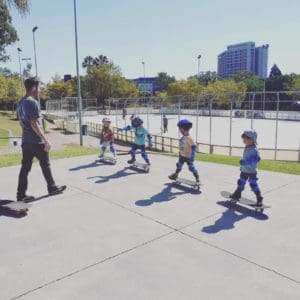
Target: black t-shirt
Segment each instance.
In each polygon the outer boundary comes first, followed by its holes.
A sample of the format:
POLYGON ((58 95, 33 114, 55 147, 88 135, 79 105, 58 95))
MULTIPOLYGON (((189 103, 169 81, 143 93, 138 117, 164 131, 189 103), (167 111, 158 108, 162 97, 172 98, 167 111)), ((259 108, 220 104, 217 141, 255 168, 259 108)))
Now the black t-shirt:
POLYGON ((23 130, 22 138, 22 142, 24 143, 39 144, 43 144, 43 142, 39 136, 34 132, 30 124, 30 121, 36 119, 40 124, 40 115, 38 102, 32 97, 31 96, 27 97, 26 96, 20 100, 18 104, 17 111, 19 119, 20 124, 23 130))

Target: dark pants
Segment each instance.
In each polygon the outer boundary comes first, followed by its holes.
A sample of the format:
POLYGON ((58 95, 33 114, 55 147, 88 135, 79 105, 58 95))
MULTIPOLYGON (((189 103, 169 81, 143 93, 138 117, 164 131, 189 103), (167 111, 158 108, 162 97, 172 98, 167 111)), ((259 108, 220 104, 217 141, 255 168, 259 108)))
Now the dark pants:
POLYGON ((135 159, 136 154, 136 150, 140 149, 141 150, 141 154, 144 160, 147 162, 149 161, 148 155, 147 154, 145 145, 140 145, 134 144, 131 149, 130 154, 131 152, 132 159, 136 160, 135 159))
POLYGON ((19 179, 17 193, 17 197, 22 197, 25 195, 28 185, 28 175, 31 169, 34 157, 38 159, 45 179, 47 183, 48 193, 56 187, 51 171, 49 157, 49 153, 44 151, 44 144, 32 144, 22 143, 22 154, 23 156, 21 169, 19 175, 19 179))
POLYGON ((179 160, 176 165, 177 166, 176 173, 179 174, 182 170, 184 163, 187 163, 188 166, 190 171, 191 171, 196 178, 198 178, 199 177, 198 172, 195 167, 194 162, 190 161, 191 160, 187 158, 180 155, 179 156, 179 160))
POLYGON ((241 172, 240 177, 237 183, 238 183, 238 189, 239 191, 243 191, 245 187, 247 181, 249 181, 249 184, 252 190, 255 194, 260 194, 260 190, 257 182, 258 181, 257 174, 258 173, 253 173, 253 174, 241 172))

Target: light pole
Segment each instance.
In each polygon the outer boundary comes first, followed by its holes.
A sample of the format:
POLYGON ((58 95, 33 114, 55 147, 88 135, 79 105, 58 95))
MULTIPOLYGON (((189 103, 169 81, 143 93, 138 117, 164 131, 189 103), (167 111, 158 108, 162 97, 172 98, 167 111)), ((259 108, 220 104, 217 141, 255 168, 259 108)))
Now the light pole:
POLYGON ((23 51, 19 48, 17 48, 18 52, 19 64, 19 74, 21 79, 22 77, 22 72, 21 61, 20 52, 21 52, 23 51))
POLYGON ((34 48, 35 64, 35 74, 37 78, 38 76, 37 61, 36 50, 35 35, 35 33, 38 28, 36 25, 32 30, 33 34, 33 40, 34 48))
POLYGON ((83 146, 82 125, 82 106, 81 91, 81 87, 79 69, 79 64, 78 45, 78 41, 77 22, 77 13, 76 0, 74 0, 74 11, 75 39, 76 60, 77 78, 77 90, 78 110, 79 123, 80 141, 80 146, 83 146))
POLYGON ((201 55, 198 55, 197 59, 198 57, 198 78, 200 78, 200 63, 201 55))

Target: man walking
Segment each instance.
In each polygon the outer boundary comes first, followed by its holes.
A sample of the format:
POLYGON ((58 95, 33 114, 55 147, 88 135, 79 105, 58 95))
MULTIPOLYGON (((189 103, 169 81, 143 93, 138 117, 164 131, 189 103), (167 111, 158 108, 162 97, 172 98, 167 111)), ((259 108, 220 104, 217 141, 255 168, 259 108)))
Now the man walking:
POLYGON ((45 179, 47 183, 48 191, 50 195, 61 193, 66 189, 66 186, 58 186, 56 185, 52 175, 49 158, 49 152, 51 148, 51 145, 47 139, 41 127, 40 118, 40 109, 37 100, 39 92, 39 80, 36 78, 27 78, 24 83, 26 90, 26 96, 20 100, 18 104, 17 111, 20 124, 22 128, 22 164, 19 177, 17 192, 17 201, 28 201, 33 199, 33 197, 27 196, 26 192, 28 185, 28 175, 31 169, 34 157, 38 159, 45 179))

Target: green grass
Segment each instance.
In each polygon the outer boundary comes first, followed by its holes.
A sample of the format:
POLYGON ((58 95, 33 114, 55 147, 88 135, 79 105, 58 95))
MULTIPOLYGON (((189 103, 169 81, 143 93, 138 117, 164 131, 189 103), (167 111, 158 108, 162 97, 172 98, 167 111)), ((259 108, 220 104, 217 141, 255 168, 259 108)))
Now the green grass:
MULTIPOLYGON (((0 148, 3 147, 7 146, 8 144, 8 139, 0 139, 0 148)), ((0 137, 8 137, 8 131, 4 129, 1 129, 0 127, 0 137)))
MULTIPOLYGON (((297 175, 300 175, 300 163, 296 162, 281 161, 267 160, 261 160, 258 166, 258 170, 263 170, 281 173, 297 175)), ((219 164, 234 166, 238 167, 240 166, 239 162, 242 157, 236 156, 229 156, 223 155, 211 154, 197 153, 195 159, 195 160, 200 161, 219 164)), ((168 153, 167 156, 173 156, 177 157, 177 155, 168 153)))
MULTIPOLYGON (((54 150, 50 152, 50 159, 53 160, 72 157, 90 155, 99 153, 99 149, 84 147, 80 147, 79 145, 71 144, 67 144, 63 149, 59 150, 54 150)), ((21 163, 21 159, 22 155, 20 154, 3 154, 5 155, 0 155, 0 168, 19 165, 21 163)))
POLYGON ((0 128, 3 129, 9 129, 11 130, 13 135, 16 136, 21 136, 22 132, 22 130, 18 120, 16 119, 16 115, 11 113, 12 112, 0 111, 0 128))
MULTIPOLYGON (((276 172, 289 174, 300 175, 300 163, 296 162, 279 161, 269 160, 261 160, 258 166, 258 170, 263 170, 276 172)), ((239 166, 239 162, 241 158, 242 157, 232 156, 219 155, 201 154, 197 154, 196 156, 196 160, 226 165, 239 166)))

